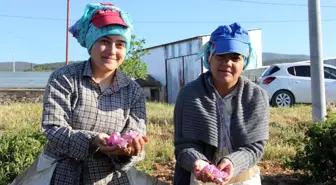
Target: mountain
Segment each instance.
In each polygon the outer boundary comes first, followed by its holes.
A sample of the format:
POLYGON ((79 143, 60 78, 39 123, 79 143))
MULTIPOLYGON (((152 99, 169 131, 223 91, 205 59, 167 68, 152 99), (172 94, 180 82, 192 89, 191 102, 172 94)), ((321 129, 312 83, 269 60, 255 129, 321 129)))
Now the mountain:
MULTIPOLYGON (((15 71, 17 72, 22 71, 20 72, 27 71, 52 71, 60 67, 65 65, 65 62, 58 62, 41 64, 37 64, 26 62, 15 62, 15 71)), ((13 71, 13 63, 11 62, 0 62, 0 72, 8 71, 9 72, 13 71)), ((69 61, 69 64, 76 62, 80 62, 78 61, 69 61)))
MULTIPOLYGON (((284 54, 268 52, 263 52, 262 56, 263 60, 263 65, 266 66, 276 63, 282 63, 295 62, 309 60, 309 55, 291 54, 284 54)), ((32 67, 32 71, 51 71, 65 65, 65 62, 59 62, 40 64, 32 64, 28 62, 15 62, 15 65, 16 71, 31 71, 31 67, 32 67)), ((13 63, 11 62, 0 62, 0 71, 13 71, 13 63)), ((69 61, 69 63, 79 62, 81 61, 69 61)))
POLYGON ((309 60, 310 56, 308 55, 289 54, 283 54, 267 52, 263 52, 262 54, 263 60, 267 61, 268 60, 288 59, 302 59, 309 60))
MULTIPOLYGON (((56 69, 61 67, 65 65, 65 62, 53 62, 55 63, 51 63, 39 64, 35 66, 34 67, 31 71, 54 71, 56 69)), ((69 64, 76 62, 79 62, 77 61, 69 61, 69 64)))
POLYGON ((263 52, 262 57, 263 61, 263 65, 266 66, 277 63, 283 63, 296 62, 310 60, 310 56, 309 55, 291 54, 283 54, 267 52, 263 52))
MULTIPOLYGON (((24 71, 29 70, 37 65, 33 63, 25 62, 18 61, 16 62, 15 63, 15 71, 24 71)), ((0 71, 13 71, 13 62, 0 62, 0 71)))

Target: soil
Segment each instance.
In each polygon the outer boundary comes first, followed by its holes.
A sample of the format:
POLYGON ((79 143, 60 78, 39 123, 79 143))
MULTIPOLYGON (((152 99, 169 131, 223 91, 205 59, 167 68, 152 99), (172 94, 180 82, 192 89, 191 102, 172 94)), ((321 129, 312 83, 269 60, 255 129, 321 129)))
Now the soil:
MULTIPOLYGON (((283 169, 279 163, 263 161, 259 163, 259 165, 261 172, 262 185, 298 185, 302 184, 302 175, 298 174, 291 170, 285 169, 283 169)), ((174 169, 175 163, 176 162, 172 161, 171 162, 163 163, 158 163, 154 164, 156 169, 154 176, 156 176, 159 180, 172 184, 172 182, 174 174, 174 169)))

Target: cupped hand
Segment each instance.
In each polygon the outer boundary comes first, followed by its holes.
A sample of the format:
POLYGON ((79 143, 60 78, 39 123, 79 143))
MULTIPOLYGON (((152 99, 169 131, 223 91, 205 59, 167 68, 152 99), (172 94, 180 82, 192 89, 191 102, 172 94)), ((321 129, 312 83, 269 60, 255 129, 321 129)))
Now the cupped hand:
POLYGON ((220 183, 220 185, 224 185, 227 184, 232 177, 233 173, 233 166, 232 162, 228 159, 223 159, 220 164, 217 165, 217 168, 222 171, 226 172, 229 175, 225 178, 224 178, 222 183, 220 183))
POLYGON ((104 133, 101 133, 97 135, 92 139, 91 144, 95 147, 99 148, 100 151, 107 155, 129 155, 129 152, 127 148, 126 147, 122 147, 119 145, 112 146, 108 145, 108 140, 110 136, 104 133))
POLYGON ((204 183, 211 182, 216 183, 215 179, 211 174, 201 170, 210 163, 206 162, 208 161, 201 160, 197 160, 196 162, 195 160, 194 167, 194 175, 196 179, 203 182, 204 183))
POLYGON ((132 156, 138 156, 144 149, 146 142, 147 144, 149 140, 148 139, 146 136, 138 136, 134 138, 133 138, 130 143, 129 143, 127 147, 127 151, 129 152, 128 154, 132 156))

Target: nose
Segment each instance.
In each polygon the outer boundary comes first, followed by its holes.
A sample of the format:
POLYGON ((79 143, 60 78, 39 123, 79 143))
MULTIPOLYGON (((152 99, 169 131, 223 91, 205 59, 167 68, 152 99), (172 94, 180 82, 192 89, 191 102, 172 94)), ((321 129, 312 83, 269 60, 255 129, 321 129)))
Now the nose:
POLYGON ((221 63, 223 65, 231 67, 233 62, 231 57, 230 56, 226 56, 224 57, 223 58, 223 59, 221 63))
POLYGON ((114 42, 112 42, 108 45, 107 50, 109 55, 115 55, 117 50, 116 43, 114 42))

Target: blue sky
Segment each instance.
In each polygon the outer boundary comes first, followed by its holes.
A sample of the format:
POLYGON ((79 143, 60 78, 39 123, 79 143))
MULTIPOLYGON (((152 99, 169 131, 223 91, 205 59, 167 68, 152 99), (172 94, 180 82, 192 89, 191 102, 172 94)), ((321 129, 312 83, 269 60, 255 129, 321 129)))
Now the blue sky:
MULTIPOLYGON (((262 46, 263 52, 272 52, 290 54, 309 54, 308 6, 296 6, 274 5, 269 3, 307 4, 308 0, 243 0, 243 2, 228 0, 172 0, 168 1, 158 0, 123 0, 105 1, 71 0, 71 25, 81 16, 86 4, 92 2, 106 2, 113 3, 123 9, 130 14, 134 22, 134 33, 137 37, 146 39, 146 47, 157 45, 190 37, 209 34, 220 24, 228 24, 236 21, 241 23, 246 29, 262 28, 262 46)), ((36 63, 58 62, 65 61, 65 40, 66 18, 66 0, 44 1, 40 0, 20 1, 11 1, 5 0, 0 7, 0 21, 2 25, 0 31, 0 62, 12 61, 12 53, 14 53, 16 61, 24 61, 36 63)), ((323 47, 323 57, 336 57, 336 0, 322 0, 322 6, 327 6, 321 8, 323 47)), ((73 37, 69 34, 69 60, 83 60, 89 58, 86 49, 81 47, 73 37)))

